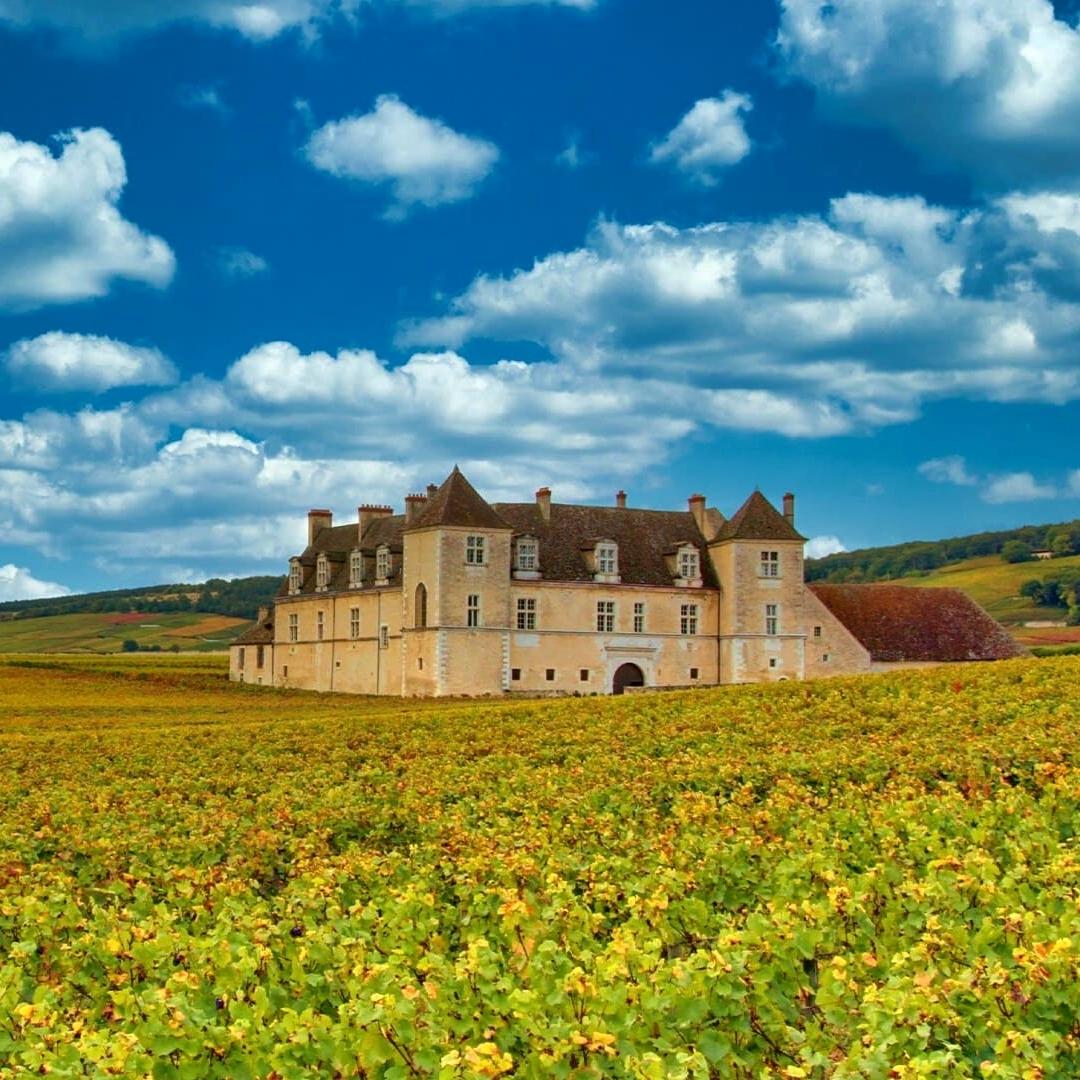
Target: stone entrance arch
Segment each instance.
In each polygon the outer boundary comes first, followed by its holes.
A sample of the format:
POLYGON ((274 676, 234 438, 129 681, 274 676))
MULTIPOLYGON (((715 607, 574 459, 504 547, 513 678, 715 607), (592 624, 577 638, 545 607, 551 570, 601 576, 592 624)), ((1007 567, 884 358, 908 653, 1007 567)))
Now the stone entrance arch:
POLYGON ((623 693, 627 687, 636 687, 645 685, 644 673, 640 667, 633 663, 624 663, 615 671, 612 692, 617 695, 623 693))

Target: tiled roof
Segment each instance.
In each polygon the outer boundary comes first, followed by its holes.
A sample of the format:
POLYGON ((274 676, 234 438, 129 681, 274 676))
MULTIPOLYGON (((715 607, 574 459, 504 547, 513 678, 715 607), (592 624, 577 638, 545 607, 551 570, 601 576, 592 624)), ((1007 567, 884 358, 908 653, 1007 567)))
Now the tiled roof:
POLYGON ((948 588, 925 588, 883 584, 855 585, 812 584, 809 588, 870 653, 872 660, 886 662, 998 660, 1022 655, 1023 651, 1000 625, 976 603, 959 590, 948 588))
POLYGON ((513 504, 495 503, 494 508, 500 517, 512 526, 516 535, 529 535, 538 538, 540 570, 543 580, 576 582, 594 580, 585 562, 585 552, 600 538, 618 543, 618 564, 622 584, 673 585, 665 554, 687 541, 698 548, 704 585, 715 588, 717 584, 706 550, 706 542, 690 512, 587 506, 552 503, 550 509, 550 521, 545 521, 536 503, 513 504))
MULTIPOLYGON (((349 554, 358 548, 365 554, 364 586, 372 586, 375 580, 375 553, 380 546, 386 545, 394 556, 394 570, 389 580, 393 582, 400 580, 401 556, 403 550, 402 533, 405 526, 405 515, 388 515, 376 518, 369 523, 360 543, 357 523, 332 527, 319 532, 314 541, 299 557, 302 570, 301 594, 316 593, 316 566, 318 555, 326 553, 330 564, 331 576, 328 587, 329 591, 346 590, 349 585, 349 554)), ((287 584, 278 596, 288 594, 287 584)))
POLYGON ((231 644, 244 646, 249 645, 272 644, 274 623, 272 612, 262 620, 258 620, 246 631, 235 639, 231 644))
POLYGON ((717 541, 728 540, 805 540, 784 517, 759 491, 755 491, 722 527, 716 537, 717 541))
POLYGON ((466 526, 491 529, 506 529, 510 527, 476 491, 456 466, 448 478, 428 500, 416 522, 409 528, 418 529, 433 526, 466 526))

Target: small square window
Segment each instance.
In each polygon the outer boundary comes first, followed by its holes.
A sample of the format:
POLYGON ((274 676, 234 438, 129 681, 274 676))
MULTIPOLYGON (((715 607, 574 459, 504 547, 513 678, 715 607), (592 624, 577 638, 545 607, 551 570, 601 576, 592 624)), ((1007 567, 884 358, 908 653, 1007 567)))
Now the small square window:
POLYGON ((778 666, 778 662, 776 658, 769 658, 769 668, 775 668, 778 666))
POLYGON ((546 669, 546 674, 545 676, 547 681, 554 681, 555 677, 555 669, 546 669))
POLYGON ((580 681, 585 682, 589 680, 589 669, 580 669, 580 681))
POLYGON ((813 630, 813 634, 814 638, 821 638, 822 634, 822 626, 814 626, 813 630))
POLYGON ((690 680, 697 680, 699 676, 699 669, 696 667, 692 667, 690 670, 690 680))
POLYGON ((830 653, 825 653, 822 657, 822 662, 826 663, 830 662, 830 653))
POLYGON ((521 677, 521 668, 511 668, 511 681, 520 681, 521 677))

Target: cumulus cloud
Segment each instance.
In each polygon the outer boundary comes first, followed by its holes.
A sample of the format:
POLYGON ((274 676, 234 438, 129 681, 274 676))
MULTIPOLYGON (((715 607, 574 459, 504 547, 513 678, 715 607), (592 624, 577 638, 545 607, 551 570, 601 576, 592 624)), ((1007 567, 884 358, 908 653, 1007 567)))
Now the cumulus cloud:
POLYGON ((265 258, 247 249, 232 247, 223 247, 218 250, 217 255, 218 268, 225 277, 231 279, 245 279, 255 277, 268 271, 270 265, 265 258))
POLYGON ((63 585, 38 579, 27 569, 10 564, 0 565, 0 602, 35 599, 70 595, 70 590, 63 585))
POLYGON ((942 458, 931 459, 923 462, 918 466, 918 472, 932 482, 937 483, 945 483, 960 486, 973 486, 978 484, 978 477, 969 472, 965 458, 959 455, 950 455, 942 458))
POLYGON ((1080 106, 1080 30, 1056 15, 1051 0, 836 0, 825 5, 818 0, 783 0, 777 44, 789 72, 812 85, 825 108, 835 117, 889 129, 931 161, 966 169, 990 184, 1039 183, 1076 175, 1080 169, 1080 130, 1074 121, 1080 106))
MULTIPOLYGON (((177 23, 197 23, 237 32, 253 42, 268 41, 290 30, 297 30, 309 38, 316 36, 324 24, 337 18, 352 19, 360 9, 360 0, 111 0, 107 4, 99 0, 3 0, 0 4, 0 22, 22 27, 41 25, 55 27, 66 33, 93 42, 124 35, 149 32, 177 23)), ((452 15, 474 9, 514 7, 535 4, 590 10, 598 0, 385 0, 440 15, 452 15)))
POLYGON ((176 260, 164 240, 143 232, 119 213, 118 202, 128 177, 121 148, 107 131, 96 128, 72 131, 57 137, 59 156, 37 143, 20 141, 10 133, 0 132, 0 308, 28 309, 50 303, 70 302, 104 295, 115 278, 127 278, 163 288, 171 280, 176 260))
POLYGON ((670 164, 700 183, 709 186, 716 184, 720 172, 744 159, 750 153, 751 143, 744 126, 744 114, 752 109, 752 98, 729 89, 719 98, 699 99, 673 129, 651 148, 650 160, 654 163, 670 164))
POLYGON ((496 146, 486 140, 456 132, 441 121, 418 114, 394 95, 381 95, 370 113, 327 123, 312 133, 304 152, 312 165, 332 175, 371 184, 387 184, 394 199, 385 216, 398 220, 416 205, 431 207, 468 199, 494 166, 500 154, 496 146))
POLYGON ((407 345, 460 347, 472 338, 537 342, 561 361, 583 370, 648 373, 668 379, 681 378, 699 389, 698 409, 730 404, 729 414, 791 434, 834 434, 912 420, 925 400, 955 397, 1063 403, 1080 397, 1080 375, 1073 360, 1080 341, 1080 232, 1073 231, 1065 198, 1043 193, 1037 205, 1011 197, 963 210, 934 206, 919 198, 852 194, 833 200, 827 213, 754 222, 722 221, 681 229, 663 223, 624 225, 601 220, 581 248, 548 255, 507 276, 478 276, 441 316, 404 325, 398 339, 407 345))
POLYGON ((117 387, 170 385, 178 379, 176 369, 158 349, 135 346, 106 337, 52 331, 31 339, 19 340, 6 351, 5 368, 15 378, 38 389, 64 391, 85 390, 100 392, 117 387))
POLYGON ((844 552, 848 550, 838 537, 831 535, 822 535, 810 539, 805 546, 805 557, 809 559, 823 558, 829 555, 844 552))
POLYGON ((1058 493, 1053 485, 1039 483, 1030 472, 1013 472, 992 477, 980 496, 986 501, 995 504, 1014 502, 1031 501, 1055 498, 1058 493))

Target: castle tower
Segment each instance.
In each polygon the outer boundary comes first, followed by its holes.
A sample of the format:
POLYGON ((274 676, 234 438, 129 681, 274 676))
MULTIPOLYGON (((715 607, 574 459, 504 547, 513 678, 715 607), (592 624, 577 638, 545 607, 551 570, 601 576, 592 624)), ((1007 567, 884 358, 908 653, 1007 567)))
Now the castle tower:
POLYGON ((429 498, 404 531, 403 630, 403 687, 405 695, 501 694, 509 686, 510 570, 512 528, 495 512, 456 467, 445 481, 429 498))
POLYGON ((751 682, 805 677, 804 577, 803 554, 805 539, 794 528, 794 496, 786 495, 784 501, 785 514, 781 514, 760 492, 755 491, 711 541, 708 549, 721 587, 719 631, 720 682, 751 682))

